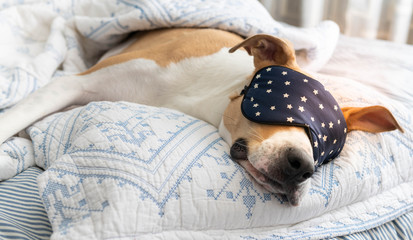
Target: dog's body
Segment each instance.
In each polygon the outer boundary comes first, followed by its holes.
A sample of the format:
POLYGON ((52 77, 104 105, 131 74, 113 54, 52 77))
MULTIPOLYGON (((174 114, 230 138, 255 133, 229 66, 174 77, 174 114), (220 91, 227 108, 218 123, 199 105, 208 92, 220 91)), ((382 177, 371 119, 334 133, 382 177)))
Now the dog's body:
POLYGON ((78 75, 63 77, 55 79, 48 85, 47 89, 54 89, 57 94, 53 96, 51 90, 40 89, 29 98, 24 100, 25 104, 19 104, 4 117, 0 119, 0 124, 9 126, 0 130, 0 142, 4 142, 9 137, 46 115, 63 109, 72 105, 83 105, 89 102, 102 100, 115 101, 121 100, 157 106, 170 107, 207 121, 214 125, 218 126, 225 108, 229 102, 228 96, 234 89, 241 88, 246 84, 247 77, 253 72, 252 58, 245 51, 240 51, 235 54, 229 54, 228 49, 243 40, 239 36, 225 31, 206 29, 178 29, 172 29, 151 31, 137 34, 129 41, 107 53, 100 62, 85 72, 78 75), (6 116, 13 116, 13 119, 25 119, 18 123, 10 125, 10 119, 6 116), (230 67, 234 70, 229 72, 230 67))
MULTIPOLYGON (((225 31, 209 29, 163 29, 138 34, 126 43, 110 52, 97 64, 85 72, 78 75, 58 78, 45 87, 40 89, 5 113, 0 119, 0 142, 4 142, 9 137, 45 116, 73 105, 83 105, 93 101, 127 101, 156 106, 173 108, 204 120, 220 128, 220 134, 232 146, 231 155, 262 185, 270 191, 286 195, 292 205, 297 205, 309 184, 308 178, 314 173, 314 163, 312 152, 312 145, 304 128, 295 126, 281 126, 260 124, 252 122, 243 117, 240 109, 241 99, 238 95, 228 96, 235 92, 239 93, 257 70, 270 65, 280 65, 302 72, 295 61, 294 51, 289 44, 282 40, 266 35, 258 35, 244 41, 240 36, 225 31), (228 49, 234 46, 231 52, 242 47, 246 50, 228 54, 228 49)), ((358 129, 376 132, 401 128, 388 111, 382 108, 370 108, 368 109, 347 109, 343 110, 350 131, 358 129), (383 120, 368 121, 379 117, 383 120)))

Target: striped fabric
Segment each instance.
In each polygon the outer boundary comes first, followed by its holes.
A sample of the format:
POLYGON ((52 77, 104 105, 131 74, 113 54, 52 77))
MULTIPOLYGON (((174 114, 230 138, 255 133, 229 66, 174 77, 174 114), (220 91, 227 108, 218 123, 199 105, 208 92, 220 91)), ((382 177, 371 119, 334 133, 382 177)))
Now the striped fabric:
POLYGON ((11 179, 0 183, 0 239, 49 239, 52 232, 50 224, 42 202, 39 197, 36 177, 43 171, 36 167, 32 167, 22 173, 11 179))
POLYGON ((334 240, 354 240, 377 239, 413 239, 413 212, 409 212, 392 221, 369 230, 357 233, 354 233, 350 235, 334 238, 334 240))

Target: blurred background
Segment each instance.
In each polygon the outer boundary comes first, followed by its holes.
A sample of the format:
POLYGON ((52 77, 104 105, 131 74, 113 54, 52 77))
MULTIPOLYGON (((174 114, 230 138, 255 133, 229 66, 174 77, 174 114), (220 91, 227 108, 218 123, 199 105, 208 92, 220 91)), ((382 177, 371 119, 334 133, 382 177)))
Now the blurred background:
POLYGON ((349 36, 366 38, 371 39, 380 39, 403 43, 413 44, 413 0, 260 0, 264 6, 268 9, 274 19, 296 26, 305 27, 312 27, 318 24, 320 21, 329 19, 335 21, 340 27, 341 33, 349 36))

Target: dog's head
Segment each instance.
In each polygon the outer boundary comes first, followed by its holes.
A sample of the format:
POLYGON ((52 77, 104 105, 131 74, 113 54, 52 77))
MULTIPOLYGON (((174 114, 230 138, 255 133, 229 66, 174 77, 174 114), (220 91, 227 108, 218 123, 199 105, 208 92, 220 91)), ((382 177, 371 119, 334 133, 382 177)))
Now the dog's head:
MULTIPOLYGON (((308 108, 286 104, 283 98, 292 98, 289 94, 278 91, 278 100, 272 92, 268 88, 262 89, 261 102, 245 94, 259 94, 259 85, 273 84, 272 79, 264 82, 252 82, 248 88, 241 94, 230 97, 230 102, 224 113, 223 119, 220 125, 220 133, 231 146, 230 154, 232 158, 245 168, 255 180, 270 192, 284 194, 292 205, 297 206, 310 185, 309 179, 313 175, 319 159, 328 160, 335 157, 341 150, 345 140, 345 133, 354 130, 359 130, 377 133, 398 129, 403 130, 392 115, 386 108, 379 106, 360 108, 344 108, 340 110, 331 95, 327 92, 327 101, 324 105, 330 105, 334 120, 329 120, 314 110, 325 112, 323 103, 316 105, 306 98, 299 99, 307 104, 308 108), (290 117, 274 113, 278 102, 289 111, 297 107, 297 114, 290 117), (265 105, 270 116, 266 121, 262 120, 263 112, 254 109, 265 105), (319 131, 329 131, 334 128, 343 133, 332 137, 319 131), (311 112, 308 122, 301 116, 304 111, 311 112), (318 118, 317 127, 311 122, 318 118), (319 150, 324 147, 328 152, 319 150), (273 123, 271 119, 278 119, 273 123), (272 101, 272 105, 266 103, 272 101), (325 147, 327 143, 331 144, 325 147)), ((290 43, 272 36, 259 34, 247 39, 231 49, 230 53, 242 47, 254 58, 255 71, 253 77, 253 81, 266 72, 279 70, 280 79, 289 72, 303 78, 306 84, 312 81, 316 84, 320 84, 301 70, 296 63, 294 50, 290 43)), ((296 83, 286 80, 281 80, 281 86, 296 83)), ((299 90, 295 98, 305 97, 299 90)), ((313 95, 322 95, 316 91, 313 95)), ((313 91, 313 87, 308 90, 313 91)), ((318 101, 320 97, 316 96, 318 101)))

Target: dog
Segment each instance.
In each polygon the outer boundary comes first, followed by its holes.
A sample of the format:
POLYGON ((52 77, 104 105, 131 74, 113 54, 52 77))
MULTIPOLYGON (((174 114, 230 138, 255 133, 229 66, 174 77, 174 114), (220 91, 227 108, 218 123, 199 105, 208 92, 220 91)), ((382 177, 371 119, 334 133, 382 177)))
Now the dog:
MULTIPOLYGON (((77 75, 60 77, 52 80, 49 84, 33 93, 14 106, 0 117, 0 139, 1 143, 38 120, 48 115, 74 105, 84 105, 93 101, 127 101, 142 104, 172 108, 206 121, 217 127, 222 137, 231 147, 230 156, 236 161, 261 185, 270 192, 285 195, 291 205, 297 206, 307 190, 316 167, 314 156, 314 136, 310 134, 308 124, 280 124, 256 121, 252 117, 248 119, 241 108, 243 103, 249 101, 246 97, 252 90, 244 89, 244 85, 253 90, 251 79, 260 77, 259 71, 282 68, 282 76, 291 70, 291 74, 312 78, 297 66, 294 47, 288 41, 272 36, 261 34, 245 39, 233 33, 215 29, 173 28, 136 33, 131 39, 106 53, 98 63, 86 71, 77 75)), ((403 131, 393 116, 386 108, 379 106, 337 109, 335 104, 335 111, 342 113, 344 132, 359 130, 377 133, 397 129, 403 131)), ((289 121, 295 120, 290 116, 289 121)))

